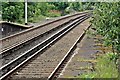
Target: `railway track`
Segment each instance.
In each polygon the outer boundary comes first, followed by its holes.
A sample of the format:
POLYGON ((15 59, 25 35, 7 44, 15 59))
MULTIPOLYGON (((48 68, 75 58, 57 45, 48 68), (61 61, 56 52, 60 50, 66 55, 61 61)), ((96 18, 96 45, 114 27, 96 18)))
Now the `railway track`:
MULTIPOLYGON (((81 34, 82 36, 82 33, 80 33, 84 30, 81 29, 85 29, 86 31, 86 28, 76 27, 72 30, 62 38, 58 41, 52 46, 42 54, 40 55, 38 55, 37 59, 36 57, 27 63, 29 65, 25 65, 18 70, 12 75, 10 76, 14 78, 13 79, 15 78, 16 79, 14 80, 19 79, 17 80, 32 79, 30 78, 37 79, 35 78, 40 79, 46 80, 46 78, 51 74, 49 73, 53 74, 52 73, 56 67, 66 54, 69 50, 72 45, 73 45, 76 40, 80 35, 81 34), (82 31, 80 32, 78 31, 80 30, 82 31), (76 35, 78 36, 75 36, 76 35)), ((86 26, 88 26, 87 24, 86 26)), ((81 25, 82 27, 82 24, 81 25)))
POLYGON ((59 30, 59 31, 52 35, 48 38, 39 44, 35 46, 21 55, 16 58, 10 62, 0 68, 0 73, 3 75, 0 76, 1 78, 0 79, 3 79, 14 71, 22 65, 26 63, 28 61, 33 57, 39 53, 43 52, 45 50, 53 44, 53 43, 64 35, 72 29, 81 22, 90 16, 91 15, 87 15, 83 17, 82 17, 79 19, 75 20, 68 25, 65 25, 67 26, 63 28, 59 30))
POLYGON ((33 38, 34 37, 38 35, 43 33, 44 32, 51 30, 53 28, 55 28, 55 26, 59 25, 65 22, 66 21, 67 21, 75 17, 75 16, 79 16, 81 14, 85 14, 86 13, 87 14, 89 12, 81 12, 83 13, 78 13, 71 15, 63 17, 59 19, 54 20, 44 24, 38 25, 40 26, 35 27, 25 30, 13 35, 0 39, 0 43, 2 43, 2 49, 1 47, 2 51, 3 52, 4 52, 10 49, 11 48, 12 48, 17 45, 19 45, 19 44, 28 40, 31 39, 31 34, 33 38))
MULTIPOLYGON (((83 32, 72 46, 67 53, 62 59, 53 71, 48 78, 48 80, 54 80, 58 79, 59 80, 59 77, 63 69, 65 68, 66 64, 67 64, 74 54, 74 50, 76 49, 77 45, 83 38, 85 34, 85 32, 83 32)), ((87 30, 90 26, 86 29, 87 30)), ((61 79, 60 78, 60 80, 61 80, 61 79)))
POLYGON ((71 20, 75 21, 73 20, 77 19, 81 17, 81 18, 85 16, 83 15, 79 16, 77 16, 77 17, 64 23, 63 24, 58 26, 59 27, 56 27, 53 29, 49 31, 44 33, 41 35, 36 36, 36 37, 31 39, 24 43, 23 43, 20 45, 8 50, 9 51, 7 51, 3 53, 2 54, 2 58, 0 60, 4 62, 2 65, 4 65, 8 63, 17 57, 21 55, 25 52, 30 49, 36 45, 40 43, 49 37, 53 34, 60 30, 60 29, 64 28, 65 25, 67 25, 71 22, 73 21, 71 20))

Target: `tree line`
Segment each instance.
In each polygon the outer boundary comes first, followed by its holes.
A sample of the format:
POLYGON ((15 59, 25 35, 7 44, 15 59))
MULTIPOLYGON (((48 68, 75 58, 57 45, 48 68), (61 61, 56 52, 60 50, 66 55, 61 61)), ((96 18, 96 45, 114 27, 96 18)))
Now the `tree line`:
MULTIPOLYGON (((90 3, 88 2, 84 3, 80 2, 28 2, 28 20, 29 22, 33 22, 36 19, 40 17, 40 18, 49 17, 55 17, 62 16, 68 14, 72 12, 78 11, 82 11, 85 10, 90 9, 90 3)), ((24 23, 24 19, 25 15, 24 17, 25 11, 24 13, 25 9, 25 3, 23 2, 2 2, 2 19, 6 21, 15 22, 24 23)))

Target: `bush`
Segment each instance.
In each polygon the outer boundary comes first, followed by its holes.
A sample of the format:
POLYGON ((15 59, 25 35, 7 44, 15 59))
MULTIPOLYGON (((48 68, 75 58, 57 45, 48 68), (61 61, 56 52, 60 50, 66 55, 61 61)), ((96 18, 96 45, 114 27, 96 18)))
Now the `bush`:
POLYGON ((107 3, 103 2, 105 3, 96 3, 96 6, 94 11, 93 12, 94 15, 92 16, 94 17, 92 22, 93 26, 95 26, 97 30, 97 33, 103 36, 104 38, 104 44, 108 46, 112 46, 114 50, 115 48, 119 53, 120 51, 120 21, 119 23, 120 19, 120 14, 119 16, 120 12, 120 2, 107 3))

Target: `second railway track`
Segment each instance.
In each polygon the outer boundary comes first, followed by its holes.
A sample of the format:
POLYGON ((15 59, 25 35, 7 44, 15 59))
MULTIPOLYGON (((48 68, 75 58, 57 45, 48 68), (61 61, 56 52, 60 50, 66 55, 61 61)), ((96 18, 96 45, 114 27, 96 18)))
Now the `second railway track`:
POLYGON ((5 63, 1 64, 4 65, 6 64, 17 57, 22 54, 26 51, 30 49, 36 45, 40 43, 49 37, 53 34, 60 30, 70 23, 71 22, 75 20, 76 19, 84 17, 84 15, 80 15, 82 16, 79 16, 62 24, 57 27, 56 27, 53 29, 52 29, 49 31, 35 37, 29 40, 24 43, 22 43, 22 44, 11 49, 6 51, 7 52, 2 53, 2 57, 1 58, 3 59, 0 59, 1 60, 5 63))
MULTIPOLYGON (((0 79, 3 79, 10 74, 15 70, 25 63, 30 59, 39 53, 44 51, 46 48, 51 46, 54 42, 60 38, 65 34, 75 27, 76 26, 81 22, 88 18, 90 15, 85 15, 85 16, 77 18, 75 19, 77 20, 73 20, 68 26, 66 23, 66 27, 60 28, 60 30, 54 33, 49 36, 49 38, 48 38, 39 44, 35 46, 34 44, 34 47, 22 54, 10 62, 6 64, 0 68, 0 73, 2 73, 2 75, 0 75, 2 77, 0 79)), ((54 32, 54 30, 52 31, 54 32)))
POLYGON ((76 44, 79 39, 78 37, 81 37, 81 39, 84 32, 83 28, 84 29, 86 30, 90 25, 86 23, 88 22, 86 21, 85 20, 86 25, 81 24, 76 27, 73 29, 68 33, 64 36, 57 42, 52 46, 48 49, 42 54, 39 53, 38 56, 32 59, 25 65, 19 69, 14 73, 12 74, 10 79, 17 80, 15 79, 22 80, 20 79, 24 80, 35 79, 48 80, 46 79, 51 80, 51 79, 55 80, 57 78, 60 73, 60 71, 59 70, 63 70, 61 69, 65 67, 63 66, 64 64, 65 66, 64 61, 67 57, 65 56, 70 55, 69 56, 69 58, 72 54, 69 55, 69 51, 70 52, 71 52, 71 48, 73 52, 73 48, 74 44, 76 47, 76 44), (62 62, 62 67, 59 68, 59 67, 62 62), (58 70, 57 74, 56 76, 56 70, 58 70))
POLYGON ((72 15, 66 16, 59 19, 54 20, 50 22, 37 26, 23 31, 16 34, 14 34, 10 36, 6 37, 2 39, 0 39, 0 43, 2 43, 2 48, 1 46, 2 52, 4 52, 17 45, 30 39, 33 37, 37 36, 38 35, 43 33, 44 32, 51 30, 52 28, 56 28, 54 27, 64 23, 65 22, 70 20, 76 17, 77 16, 84 14, 87 14, 89 12, 80 12, 82 13, 77 13, 72 15), (32 37, 31 36, 32 34, 32 37))

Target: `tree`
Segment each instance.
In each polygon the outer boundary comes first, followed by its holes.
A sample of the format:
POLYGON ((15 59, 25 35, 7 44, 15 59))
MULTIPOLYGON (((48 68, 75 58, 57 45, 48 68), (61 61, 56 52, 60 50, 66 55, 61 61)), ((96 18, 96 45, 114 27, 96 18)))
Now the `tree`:
POLYGON ((57 7, 57 9, 61 11, 61 15, 65 15, 65 10, 69 5, 69 3, 67 2, 56 2, 52 3, 57 7))
POLYGON ((72 7, 71 5, 72 9, 74 9, 75 11, 79 11, 80 9, 80 3, 78 2, 72 2, 72 7))
POLYGON ((9 21, 14 22, 19 19, 19 20, 23 17, 24 11, 24 4, 21 2, 2 2, 2 19, 5 20, 9 21))
POLYGON ((42 15, 45 16, 46 16, 46 14, 48 11, 48 3, 44 2, 40 2, 42 3, 37 3, 37 9, 40 9, 42 15))
POLYGON ((111 46, 113 47, 113 51, 114 49, 118 51, 119 54, 120 52, 120 26, 119 28, 120 24, 119 22, 120 20, 119 16, 120 17, 119 13, 120 15, 120 9, 119 11, 120 7, 120 2, 115 2, 117 3, 100 3, 96 4, 96 6, 94 12, 94 18, 92 22, 92 24, 96 27, 97 31, 97 33, 103 36, 104 38, 104 44, 107 46, 111 46))

